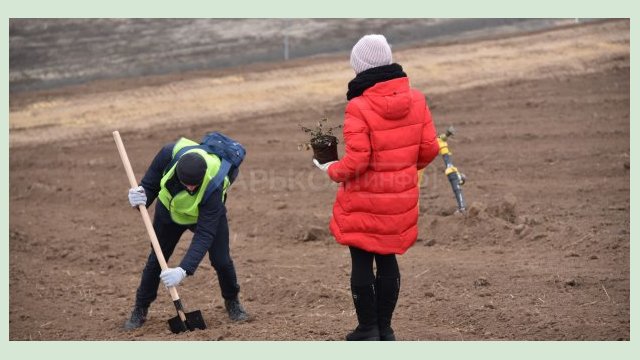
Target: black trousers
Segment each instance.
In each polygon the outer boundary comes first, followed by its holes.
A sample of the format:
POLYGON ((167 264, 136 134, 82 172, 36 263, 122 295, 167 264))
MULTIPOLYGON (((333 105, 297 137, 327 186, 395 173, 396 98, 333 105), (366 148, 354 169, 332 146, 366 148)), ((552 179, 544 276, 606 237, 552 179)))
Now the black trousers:
POLYGON ((365 286, 374 283, 376 277, 399 277, 400 275, 398 264, 395 254, 382 255, 373 253, 354 247, 349 246, 352 261, 351 284, 357 286, 365 286), (373 267, 374 258, 376 263, 376 273, 374 276, 373 267))
MULTIPOLYGON (((219 223, 215 238, 208 251, 210 261, 217 274, 219 284, 223 298, 232 299, 236 297, 240 289, 238 284, 234 265, 230 255, 229 246, 229 231, 227 218, 225 213, 219 223)), ((188 229, 194 231, 195 227, 176 224, 171 218, 168 210, 157 200, 153 225, 164 257, 168 261, 183 233, 188 229)), ((159 277, 161 270, 157 257, 152 249, 142 273, 141 281, 136 293, 136 306, 147 307, 156 299, 160 281, 159 277)))

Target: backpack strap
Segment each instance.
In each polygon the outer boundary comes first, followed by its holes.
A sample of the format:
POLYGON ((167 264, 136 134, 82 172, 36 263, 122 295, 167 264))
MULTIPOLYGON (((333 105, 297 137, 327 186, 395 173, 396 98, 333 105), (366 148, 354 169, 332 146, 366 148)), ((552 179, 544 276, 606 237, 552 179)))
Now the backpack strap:
POLYGON ((228 161, 220 157, 221 161, 221 165, 215 177, 211 179, 203 196, 202 201, 203 203, 206 202, 213 193, 213 192, 224 184, 224 180, 228 173, 231 168, 232 164, 228 161))

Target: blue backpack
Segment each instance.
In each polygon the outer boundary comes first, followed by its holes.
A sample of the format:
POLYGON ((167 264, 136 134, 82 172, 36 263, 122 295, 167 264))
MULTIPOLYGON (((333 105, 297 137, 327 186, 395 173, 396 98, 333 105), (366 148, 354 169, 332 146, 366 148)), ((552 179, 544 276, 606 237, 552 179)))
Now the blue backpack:
POLYGON ((239 168, 246 155, 246 150, 240 143, 226 136, 219 132, 210 132, 203 137, 199 145, 187 146, 178 151, 169 164, 166 169, 170 169, 180 158, 186 151, 197 148, 219 157, 221 161, 221 165, 219 170, 215 177, 209 183, 203 198, 203 202, 207 200, 212 193, 219 187, 223 185, 225 176, 228 176, 230 183, 233 183, 239 172, 239 168))

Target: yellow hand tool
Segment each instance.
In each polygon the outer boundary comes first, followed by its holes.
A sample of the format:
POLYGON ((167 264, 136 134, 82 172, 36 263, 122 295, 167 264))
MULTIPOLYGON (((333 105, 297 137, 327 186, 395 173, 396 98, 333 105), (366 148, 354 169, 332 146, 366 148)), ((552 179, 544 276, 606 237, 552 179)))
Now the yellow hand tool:
POLYGON ((457 212, 465 213, 466 207, 461 186, 466 182, 466 178, 453 164, 451 157, 452 154, 449 150, 447 140, 455 134, 455 129, 451 125, 444 134, 440 134, 437 139, 440 148, 439 152, 443 159, 446 166, 445 170, 445 174, 449 180, 457 202, 457 212))

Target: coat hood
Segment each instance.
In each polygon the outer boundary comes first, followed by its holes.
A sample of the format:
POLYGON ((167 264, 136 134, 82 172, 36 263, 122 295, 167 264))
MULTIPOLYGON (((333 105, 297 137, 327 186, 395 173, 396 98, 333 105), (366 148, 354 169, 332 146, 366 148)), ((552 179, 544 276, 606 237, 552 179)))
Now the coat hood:
POLYGON ((409 114, 413 100, 408 77, 402 77, 378 83, 365 91, 363 96, 369 103, 374 111, 384 118, 391 120, 395 120, 403 118, 409 114))

